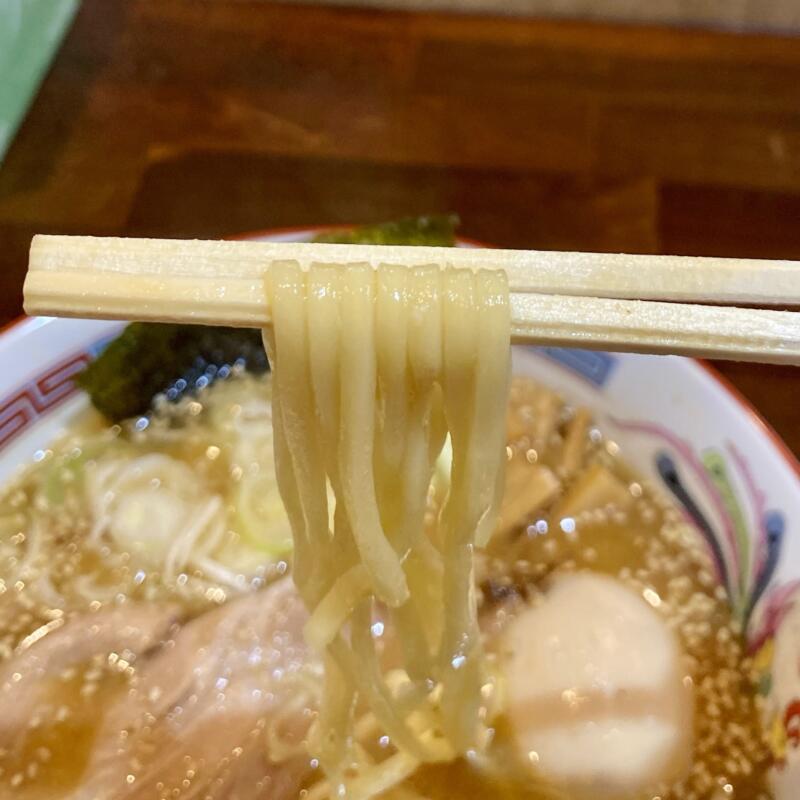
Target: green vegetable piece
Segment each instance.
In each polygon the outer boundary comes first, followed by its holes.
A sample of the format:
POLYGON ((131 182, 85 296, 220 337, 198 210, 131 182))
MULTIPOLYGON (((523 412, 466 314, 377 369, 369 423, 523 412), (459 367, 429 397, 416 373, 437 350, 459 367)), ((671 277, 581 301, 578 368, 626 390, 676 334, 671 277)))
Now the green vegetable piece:
POLYGON ((458 215, 451 214, 413 217, 380 224, 362 226, 342 231, 335 230, 321 233, 313 241, 331 243, 392 245, 455 246, 455 230, 459 222, 458 215))
POLYGON ((128 325, 120 336, 111 342, 103 353, 76 377, 77 384, 89 394, 92 405, 114 422, 149 411, 154 397, 163 393, 171 401, 230 374, 235 366, 257 374, 269 369, 259 330, 173 324, 133 323, 128 325))

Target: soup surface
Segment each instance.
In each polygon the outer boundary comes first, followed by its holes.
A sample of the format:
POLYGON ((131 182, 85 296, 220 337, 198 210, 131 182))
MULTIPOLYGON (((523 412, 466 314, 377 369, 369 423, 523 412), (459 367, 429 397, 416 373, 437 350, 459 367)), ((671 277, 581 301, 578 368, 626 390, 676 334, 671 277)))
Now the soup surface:
MULTIPOLYGON (((88 412, 5 491, 0 506, 0 695, 5 714, 0 722, 0 795, 24 798, 325 798, 324 777, 303 743, 315 716, 321 666, 303 643, 304 614, 291 587, 291 535, 275 484, 268 378, 242 375, 214 385, 194 398, 160 405, 153 414, 110 427, 96 412, 88 412)), ((615 443, 604 438, 585 409, 571 409, 548 389, 517 378, 510 393, 505 495, 500 520, 487 550, 476 555, 476 595, 483 634, 502 686, 510 633, 527 612, 552 605, 565 574, 593 573, 612 577, 663 620, 678 642, 680 680, 695 707, 688 732, 691 760, 674 781, 631 794, 608 783, 602 796, 626 800, 770 797, 765 777, 769 761, 743 637, 699 537, 675 508, 627 467, 615 443)), ((494 737, 485 754, 409 774, 397 798, 583 798, 539 753, 519 746, 520 707, 512 693, 499 700, 489 728, 494 737)), ((357 721, 358 745, 371 760, 397 756, 389 739, 366 714, 357 721)), ((565 691, 553 708, 554 718, 586 700, 581 724, 596 725, 590 700, 565 691)), ((447 491, 444 465, 429 492, 428 516, 433 520, 447 491)), ((392 658, 392 632, 376 619, 372 631, 388 664, 392 658)))

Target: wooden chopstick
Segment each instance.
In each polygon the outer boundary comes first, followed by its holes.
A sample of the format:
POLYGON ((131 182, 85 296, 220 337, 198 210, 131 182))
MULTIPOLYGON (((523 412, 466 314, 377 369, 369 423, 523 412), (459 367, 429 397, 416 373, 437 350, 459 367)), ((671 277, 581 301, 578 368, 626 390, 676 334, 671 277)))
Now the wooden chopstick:
POLYGON ((683 355, 716 359, 800 365, 800 312, 792 312, 694 304, 514 293, 511 297, 512 337, 516 342, 628 352, 683 355))
POLYGON ((233 241, 197 241, 38 235, 32 240, 30 260, 30 271, 97 273, 124 271, 140 276, 206 278, 252 283, 260 291, 265 268, 274 260, 291 259, 307 265, 315 261, 342 264, 360 262, 408 265, 435 264, 466 268, 503 269, 507 274, 511 291, 630 299, 758 305, 800 305, 800 262, 717 258, 488 249, 233 241))
POLYGON ((307 265, 314 262, 420 265, 505 269, 511 290, 512 328, 514 341, 628 351, 683 354, 800 365, 800 313, 703 305, 699 302, 800 305, 800 263, 783 262, 499 250, 368 246, 353 245, 128 239, 54 236, 37 236, 32 243, 29 270, 25 285, 25 310, 30 314, 117 319, 132 319, 257 327, 270 323, 262 276, 273 261, 291 259, 307 265))

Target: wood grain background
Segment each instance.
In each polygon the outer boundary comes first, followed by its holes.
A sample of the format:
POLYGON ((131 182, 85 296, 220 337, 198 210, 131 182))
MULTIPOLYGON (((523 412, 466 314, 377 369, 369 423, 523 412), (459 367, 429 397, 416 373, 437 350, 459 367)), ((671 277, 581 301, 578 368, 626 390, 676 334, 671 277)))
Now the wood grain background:
MULTIPOLYGON (((681 25, 705 26, 724 29, 796 32, 800 30, 800 5, 794 0, 313 0, 320 4, 426 11, 443 10, 473 13, 478 12, 520 16, 530 16, 681 25)), ((305 0, 286 0, 302 4, 305 0)))
MULTIPOLYGON (((227 0, 84 0, 80 15, 0 172, 0 322, 19 314, 27 248, 33 232, 212 237, 272 226, 372 221, 421 212, 458 211, 464 234, 503 246, 660 253, 800 258, 800 39, 582 23, 338 9, 227 0)), ((800 455, 800 370, 730 364, 720 367, 800 455)))

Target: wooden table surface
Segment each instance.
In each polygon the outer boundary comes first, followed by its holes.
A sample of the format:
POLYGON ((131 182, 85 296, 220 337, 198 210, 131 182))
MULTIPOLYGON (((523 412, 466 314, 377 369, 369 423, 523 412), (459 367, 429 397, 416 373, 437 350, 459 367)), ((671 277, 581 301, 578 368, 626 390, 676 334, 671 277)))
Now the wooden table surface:
MULTIPOLYGON (((510 247, 800 258, 800 39, 573 23, 328 9, 235 0, 84 0, 79 17, 0 171, 0 323, 19 315, 28 244, 34 232, 191 237, 214 237, 275 226, 372 221, 425 212, 458 211, 464 235, 510 247)), ((719 367, 800 455, 800 370, 726 363, 719 367)))

